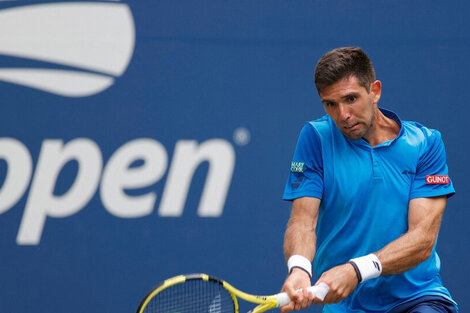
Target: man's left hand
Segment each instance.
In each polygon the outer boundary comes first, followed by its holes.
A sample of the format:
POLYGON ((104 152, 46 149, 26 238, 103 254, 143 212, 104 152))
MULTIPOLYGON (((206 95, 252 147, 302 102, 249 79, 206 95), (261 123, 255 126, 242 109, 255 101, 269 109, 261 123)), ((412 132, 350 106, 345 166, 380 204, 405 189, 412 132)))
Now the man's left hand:
POLYGON ((339 302, 344 299, 352 293, 358 284, 358 278, 354 269, 352 265, 348 263, 334 267, 323 273, 321 277, 318 280, 316 284, 317 285, 321 282, 326 283, 330 288, 328 293, 323 302, 317 298, 313 299, 315 304, 322 304, 335 303, 339 302))

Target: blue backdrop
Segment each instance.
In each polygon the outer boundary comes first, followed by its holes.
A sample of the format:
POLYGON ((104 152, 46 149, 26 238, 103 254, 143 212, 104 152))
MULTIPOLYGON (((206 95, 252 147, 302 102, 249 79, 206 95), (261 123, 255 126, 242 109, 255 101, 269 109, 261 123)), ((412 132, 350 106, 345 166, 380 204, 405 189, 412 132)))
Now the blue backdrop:
POLYGON ((361 46, 371 57, 384 87, 380 105, 398 113, 403 120, 417 120, 442 132, 446 145, 450 174, 458 194, 449 200, 439 238, 438 251, 442 260, 442 279, 464 312, 470 308, 468 281, 470 274, 466 261, 470 256, 470 237, 466 222, 470 218, 466 198, 470 185, 468 178, 468 109, 465 93, 469 83, 470 27, 468 2, 410 1, 183 1, 0 1, 0 227, 0 310, 6 312, 134 312, 146 291, 163 279, 182 273, 205 272, 225 279, 237 287, 251 293, 273 293, 279 290, 287 273, 282 251, 283 233, 291 208, 281 198, 297 136, 304 122, 325 114, 314 89, 312 76, 315 63, 322 54, 336 46, 361 46))

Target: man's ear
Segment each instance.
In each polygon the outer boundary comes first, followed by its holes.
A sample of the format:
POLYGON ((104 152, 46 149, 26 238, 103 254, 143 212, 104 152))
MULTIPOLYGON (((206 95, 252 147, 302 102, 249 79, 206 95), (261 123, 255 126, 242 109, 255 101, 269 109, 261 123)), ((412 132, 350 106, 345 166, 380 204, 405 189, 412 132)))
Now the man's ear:
POLYGON ((370 92, 372 93, 373 101, 374 104, 378 103, 379 100, 381 95, 381 89, 382 85, 380 81, 378 79, 371 83, 371 85, 370 92))

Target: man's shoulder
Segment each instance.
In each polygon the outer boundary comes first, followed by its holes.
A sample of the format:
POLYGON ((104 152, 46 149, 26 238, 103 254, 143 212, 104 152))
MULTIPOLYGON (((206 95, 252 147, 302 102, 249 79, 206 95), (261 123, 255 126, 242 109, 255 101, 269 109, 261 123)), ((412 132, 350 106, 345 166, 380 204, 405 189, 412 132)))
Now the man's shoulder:
POLYGON ((306 123, 305 127, 308 127, 316 130, 316 131, 321 138, 330 132, 333 125, 331 118, 327 115, 325 115, 321 117, 314 120, 312 120, 306 123))
POLYGON ((418 122, 414 121, 402 121, 402 126, 407 137, 409 139, 417 142, 424 143, 431 141, 439 140, 441 139, 441 135, 439 131, 435 129, 430 128, 418 122))

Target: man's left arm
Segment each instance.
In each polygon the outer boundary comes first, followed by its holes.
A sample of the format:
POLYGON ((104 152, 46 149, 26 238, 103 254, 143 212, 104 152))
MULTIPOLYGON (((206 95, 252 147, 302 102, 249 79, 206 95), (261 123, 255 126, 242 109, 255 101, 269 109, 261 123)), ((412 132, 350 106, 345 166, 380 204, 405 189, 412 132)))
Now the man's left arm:
MULTIPOLYGON (((446 204, 447 196, 441 196, 429 198, 417 198, 410 200, 408 216, 408 231, 403 235, 390 243, 380 250, 374 253, 381 263, 381 275, 390 275, 404 272, 416 266, 427 259, 432 252, 439 230, 443 214, 446 204)), ((350 263, 346 263, 335 267, 323 273, 317 283, 324 282, 329 285, 330 291, 325 299, 322 303, 316 299, 313 302, 326 304, 339 302, 353 292, 359 282, 354 265, 350 263)))
POLYGON ((408 223, 409 229, 404 235, 389 244, 375 254, 379 259, 382 265, 382 275, 388 275, 401 273, 414 267, 429 258, 432 252, 439 230, 443 214, 446 204, 447 196, 441 196, 430 198, 418 198, 410 200, 408 218, 408 223))

